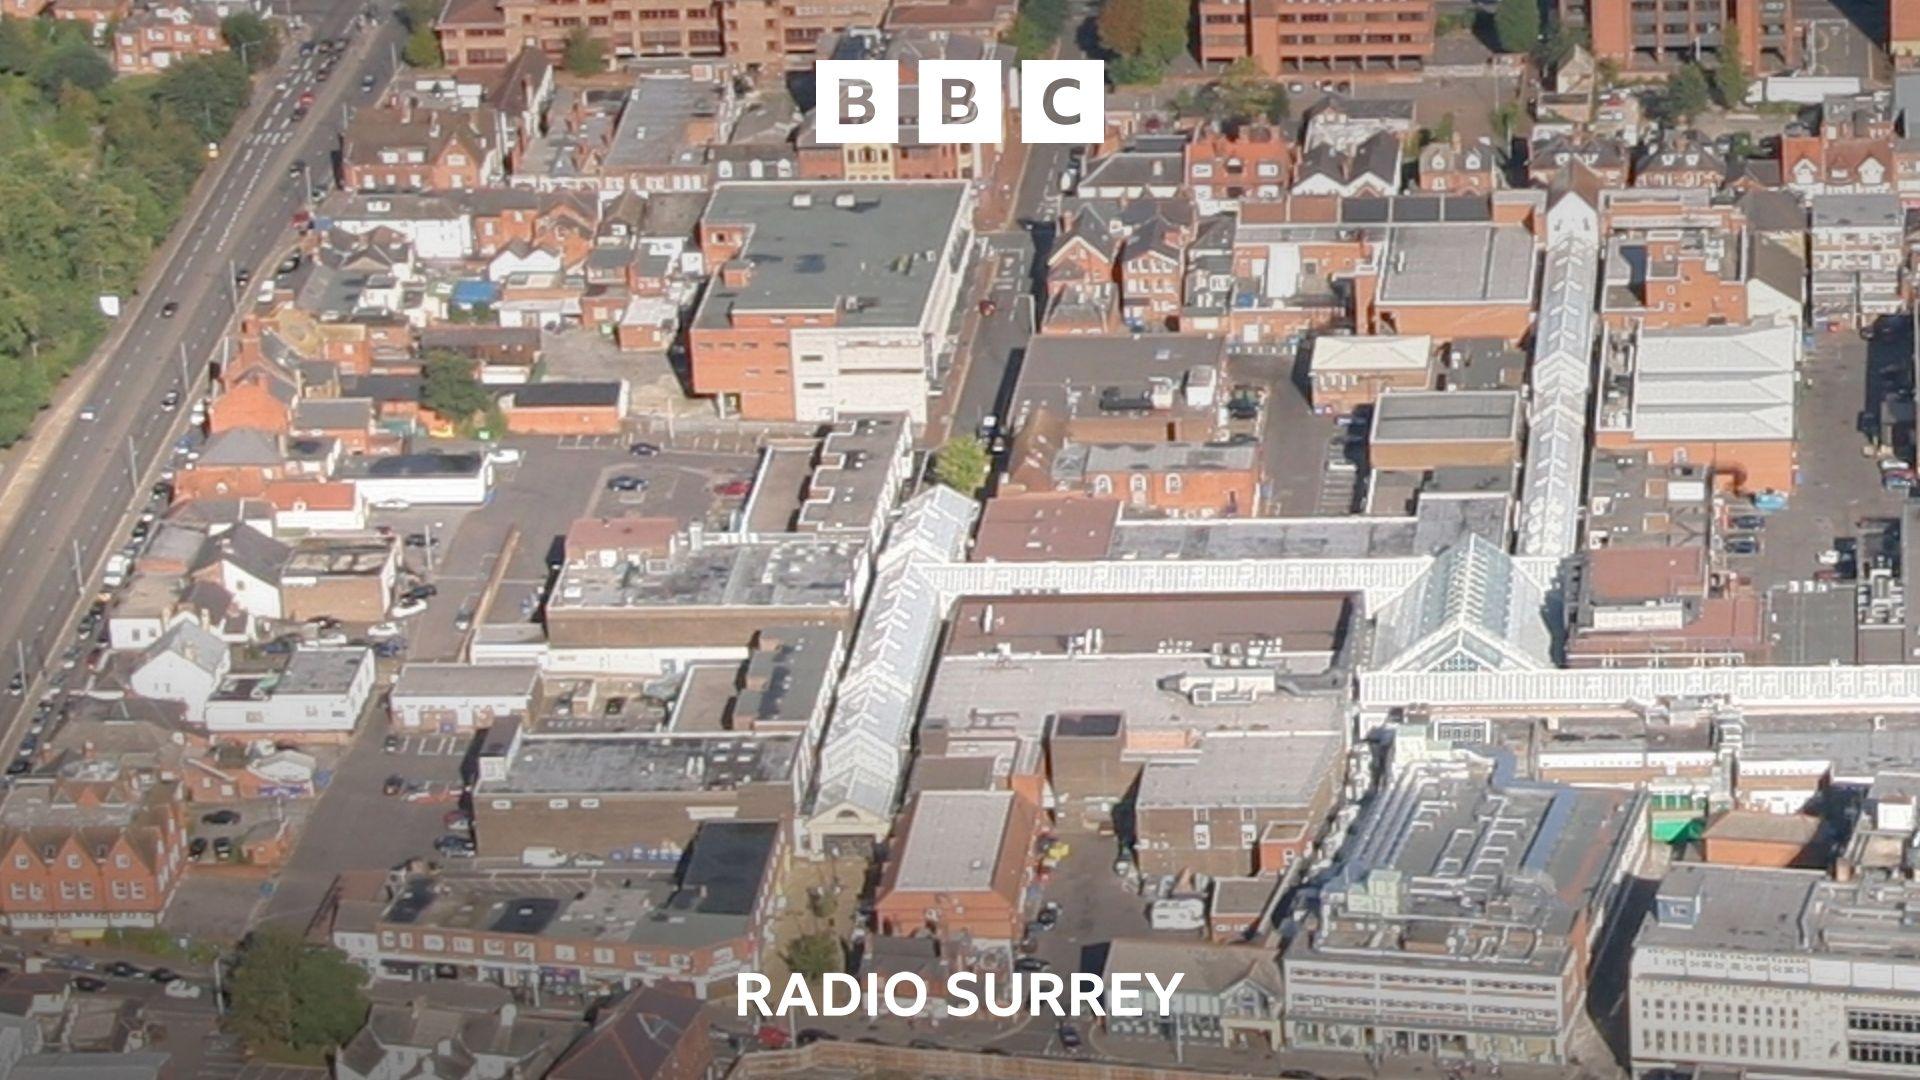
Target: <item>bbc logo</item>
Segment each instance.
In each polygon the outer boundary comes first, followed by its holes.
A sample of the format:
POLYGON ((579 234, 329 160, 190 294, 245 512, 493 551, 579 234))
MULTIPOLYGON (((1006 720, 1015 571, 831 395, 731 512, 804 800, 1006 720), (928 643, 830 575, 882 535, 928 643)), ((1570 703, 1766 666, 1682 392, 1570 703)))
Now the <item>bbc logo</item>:
MULTIPOLYGON (((998 60, 920 60, 915 93, 918 141, 925 144, 986 144, 1004 142, 1004 73, 1009 69, 998 60)), ((1016 77, 1022 142, 1032 144, 1099 144, 1105 136, 1104 61, 1095 60, 1028 60, 1019 66, 1016 77)), ((897 62, 886 60, 821 60, 816 65, 817 108, 816 137, 821 144, 898 144, 900 137, 901 73, 897 62)))

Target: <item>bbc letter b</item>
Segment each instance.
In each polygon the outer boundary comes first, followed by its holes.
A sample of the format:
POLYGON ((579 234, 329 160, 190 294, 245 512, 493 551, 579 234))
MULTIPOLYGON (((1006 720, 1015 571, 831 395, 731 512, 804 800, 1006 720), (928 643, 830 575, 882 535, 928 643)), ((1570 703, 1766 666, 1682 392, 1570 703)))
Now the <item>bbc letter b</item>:
POLYGON ((895 144, 899 134, 899 66, 894 60, 821 60, 816 65, 816 137, 821 144, 895 144))
POLYGON ((1003 138, 1004 92, 1002 87, 1007 68, 998 60, 927 60, 918 62, 917 105, 919 142, 930 144, 999 144, 1003 138))
POLYGON ((1097 60, 1030 60, 1020 66, 1021 141, 1030 144, 1098 144, 1104 140, 1104 64, 1097 60))

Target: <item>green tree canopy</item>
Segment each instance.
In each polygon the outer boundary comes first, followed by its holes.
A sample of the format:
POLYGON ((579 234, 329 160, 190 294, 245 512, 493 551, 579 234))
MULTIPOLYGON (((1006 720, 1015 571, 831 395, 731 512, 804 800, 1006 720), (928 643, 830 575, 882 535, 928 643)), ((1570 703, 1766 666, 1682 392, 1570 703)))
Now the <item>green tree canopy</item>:
POLYGON ((458 424, 467 422, 494 407, 493 395, 476 379, 476 361, 457 353, 437 350, 427 354, 423 365, 422 402, 447 421, 458 424))
POLYGON ((1501 51, 1509 53, 1530 53, 1541 39, 1541 18, 1538 0, 1500 0, 1493 17, 1495 41, 1501 51))
POLYGON ((1016 47, 1019 59, 1025 60, 1045 57, 1051 52, 1065 27, 1068 13, 1065 0, 1021 0, 1016 19, 1005 40, 1016 47))
POLYGON ((795 939, 783 956, 790 970, 816 983, 826 974, 845 971, 845 952, 839 939, 832 933, 823 931, 804 935, 795 939))
POLYGON ((577 75, 588 75, 606 72, 606 46, 584 26, 575 26, 568 34, 565 45, 563 62, 567 71, 577 75))
POLYGON ((986 484, 991 467, 991 455, 986 445, 978 437, 962 435, 951 439, 937 451, 934 464, 934 474, 937 481, 964 494, 974 495, 986 484))
POLYGON ((276 27, 256 12, 249 10, 240 10, 226 17, 221 24, 222 35, 229 48, 241 55, 248 70, 257 72, 270 67, 277 61, 280 49, 280 37, 276 27))
POLYGON ((1664 92, 1657 101, 1658 111, 1667 118, 1683 121, 1693 118, 1706 109, 1711 101, 1708 79, 1702 68, 1696 63, 1688 63, 1682 67, 1669 79, 1664 92))
POLYGON ((369 1006, 362 989, 366 976, 336 949, 308 944, 290 931, 268 928, 249 935, 228 983, 230 1008, 226 1027, 256 1050, 317 1051, 345 1044, 365 1021, 369 1006))
POLYGON ((1713 71, 1713 86, 1715 94, 1721 105, 1730 109, 1744 106, 1750 83, 1742 55, 1738 28, 1730 24, 1725 28, 1718 61, 1713 71))
POLYGON ((1180 0, 1106 0, 1096 20, 1097 37, 1101 46, 1113 54, 1123 66, 1123 73, 1114 75, 1115 81, 1154 81, 1174 59, 1187 50, 1189 6, 1180 0), (1137 76, 1131 79, 1123 79, 1122 74, 1137 76))
POLYGON ((1290 114, 1290 101, 1284 84, 1265 75, 1252 58, 1243 56, 1233 61, 1219 80, 1208 88, 1204 96, 1207 114, 1217 121, 1283 123, 1290 114))
POLYGON ((231 126, 233 121, 248 103, 250 90, 248 74, 236 55, 220 54, 193 58, 173 65, 161 76, 154 90, 155 99, 193 126, 203 141, 217 141, 231 126))

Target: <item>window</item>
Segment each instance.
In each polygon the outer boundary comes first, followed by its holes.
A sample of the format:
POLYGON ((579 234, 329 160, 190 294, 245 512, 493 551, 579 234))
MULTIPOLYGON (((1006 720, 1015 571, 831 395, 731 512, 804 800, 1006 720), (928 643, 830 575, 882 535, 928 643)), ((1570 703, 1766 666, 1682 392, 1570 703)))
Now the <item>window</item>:
POLYGON ((1210 825, 1204 822, 1193 824, 1193 847, 1197 850, 1208 850, 1210 846, 1210 825))
POLYGON ((1259 827, 1254 823, 1242 823, 1240 827, 1240 842, 1242 848, 1251 848, 1255 846, 1258 840, 1259 827))

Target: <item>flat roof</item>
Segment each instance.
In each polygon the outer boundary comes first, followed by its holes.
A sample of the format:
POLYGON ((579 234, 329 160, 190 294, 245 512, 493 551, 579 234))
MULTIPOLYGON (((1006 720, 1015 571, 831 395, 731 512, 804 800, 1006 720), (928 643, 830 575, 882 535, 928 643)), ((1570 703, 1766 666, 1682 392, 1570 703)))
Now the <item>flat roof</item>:
POLYGON ((1140 808, 1233 807, 1247 808, 1300 807, 1310 805, 1335 777, 1346 743, 1341 732, 1221 732, 1210 732, 1200 740, 1198 755, 1190 761, 1162 760, 1151 762, 1142 771, 1135 803, 1140 808))
POLYGON ((912 814, 915 825, 925 822, 930 827, 910 829, 893 884, 895 889, 911 891, 978 891, 990 888, 1015 798, 1011 791, 973 791, 939 790, 921 792, 912 814))
POLYGON ((1311 370, 1316 373, 1342 371, 1424 371, 1432 361, 1432 339, 1430 335, 1316 335, 1313 344, 1311 370))
POLYGON ((853 604, 852 585, 858 579, 865 548, 864 541, 807 535, 790 535, 744 543, 710 543, 683 546, 671 559, 649 560, 645 566, 624 563, 608 566, 575 562, 564 568, 549 603, 550 608, 569 609, 659 607, 817 606, 838 608, 853 604))
POLYGON ((1114 654, 1206 654, 1214 650, 1270 643, 1288 652, 1336 651, 1344 631, 1349 603, 1348 594, 1247 594, 1189 595, 1027 595, 963 598, 955 607, 946 644, 947 655, 990 655, 1005 647, 1019 654, 1060 655, 1079 650, 1092 631, 1099 632, 1101 650, 1114 654))
POLYGON ((583 793, 647 793, 725 791, 744 784, 779 782, 789 776, 795 760, 797 736, 775 735, 712 737, 653 737, 615 736, 525 740, 509 762, 505 779, 482 781, 477 789, 490 795, 583 793))
POLYGON ((350 688, 364 664, 370 663, 371 651, 365 648, 338 648, 334 649, 298 649, 291 655, 273 685, 272 691, 277 697, 292 694, 340 694, 350 688))
POLYGON ((972 561, 1090 561, 1107 557, 1123 503, 1119 500, 1072 493, 1036 493, 992 498, 985 505, 971 551, 972 561))
POLYGON ((1500 303, 1526 303, 1532 298, 1536 264, 1534 236, 1524 227, 1512 224, 1463 225, 1451 224, 1429 226, 1409 225, 1390 232, 1379 292, 1380 304, 1500 303))
POLYGON ((754 183, 717 185, 703 221, 703 227, 742 226, 748 234, 740 256, 752 269, 748 283, 730 286, 716 273, 696 315, 697 326, 725 327, 731 312, 838 311, 837 325, 844 327, 915 327, 921 323, 931 300, 938 259, 951 258, 957 264, 964 252, 948 252, 949 240, 965 226, 959 219, 966 200, 965 182, 854 183, 754 183))
POLYGON ((403 667, 390 691, 392 697, 459 697, 466 698, 521 697, 530 698, 539 679, 539 668, 535 665, 500 665, 412 662, 403 667))
POLYGON ((1509 390, 1461 391, 1412 391, 1388 390, 1376 399, 1369 438, 1371 443, 1512 441, 1519 437, 1523 411, 1519 393, 1509 390))

